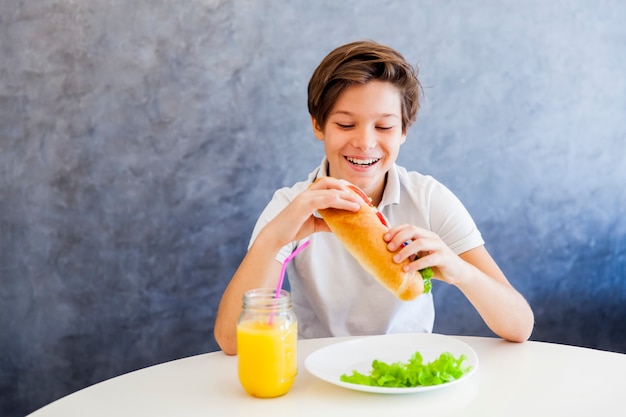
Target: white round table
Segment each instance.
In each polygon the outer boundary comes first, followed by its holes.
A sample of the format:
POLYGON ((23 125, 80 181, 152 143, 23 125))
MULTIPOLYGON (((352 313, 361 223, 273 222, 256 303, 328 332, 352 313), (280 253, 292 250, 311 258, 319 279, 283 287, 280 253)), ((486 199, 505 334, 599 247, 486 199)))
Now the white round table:
POLYGON ((30 417, 167 416, 272 416, 390 416, 394 415, 429 416, 618 416, 625 415, 624 400, 626 389, 623 379, 626 374, 626 355, 590 349, 541 342, 511 343, 495 338, 452 336, 471 346, 479 356, 479 368, 465 381, 443 389, 404 395, 385 395, 349 390, 315 378, 303 366, 308 354, 322 347, 355 338, 326 338, 299 341, 299 374, 290 392, 281 398, 259 399, 248 396, 239 384, 237 376, 237 358, 217 351, 157 365, 116 377, 71 394, 32 413, 30 417))

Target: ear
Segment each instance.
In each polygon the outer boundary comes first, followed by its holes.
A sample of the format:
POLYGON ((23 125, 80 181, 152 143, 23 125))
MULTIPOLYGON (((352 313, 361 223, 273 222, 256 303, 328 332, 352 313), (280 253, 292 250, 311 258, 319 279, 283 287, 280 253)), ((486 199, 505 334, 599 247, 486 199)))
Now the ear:
POLYGON ((399 143, 403 144, 405 143, 407 135, 407 132, 404 132, 401 137, 401 142, 399 143))
POLYGON ((323 141, 324 139, 324 134, 323 130, 313 116, 311 116, 312 125, 313 131, 315 135, 318 140, 323 141))

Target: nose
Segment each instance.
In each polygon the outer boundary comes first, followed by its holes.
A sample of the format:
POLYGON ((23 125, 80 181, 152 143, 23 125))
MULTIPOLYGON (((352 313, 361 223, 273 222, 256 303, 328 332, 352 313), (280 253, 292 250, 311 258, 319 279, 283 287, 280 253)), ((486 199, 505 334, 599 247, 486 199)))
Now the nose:
POLYGON ((365 150, 372 149, 376 147, 377 143, 376 130, 372 127, 363 127, 354 131, 354 136, 352 142, 353 146, 358 149, 365 150))

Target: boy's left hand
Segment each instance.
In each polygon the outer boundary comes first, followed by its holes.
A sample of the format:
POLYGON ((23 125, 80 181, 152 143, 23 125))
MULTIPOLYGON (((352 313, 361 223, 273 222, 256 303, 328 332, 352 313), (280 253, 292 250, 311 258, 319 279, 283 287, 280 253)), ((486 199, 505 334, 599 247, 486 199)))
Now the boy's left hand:
POLYGON ((403 224, 392 228, 384 235, 384 239, 388 244, 388 249, 395 253, 393 260, 399 264, 408 258, 411 262, 405 267, 406 272, 420 270, 431 267, 434 274, 433 278, 447 282, 454 285, 462 280, 463 272, 467 267, 466 263, 446 245, 440 237, 435 233, 413 225, 403 224))

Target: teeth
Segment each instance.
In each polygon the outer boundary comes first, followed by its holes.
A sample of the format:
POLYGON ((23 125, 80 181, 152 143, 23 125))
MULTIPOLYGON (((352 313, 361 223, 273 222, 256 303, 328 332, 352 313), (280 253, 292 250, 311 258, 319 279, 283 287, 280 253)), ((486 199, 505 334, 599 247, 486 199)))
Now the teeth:
POLYGON ((358 159, 349 157, 346 157, 347 160, 352 163, 358 165, 371 165, 379 161, 379 158, 362 159, 358 159))

